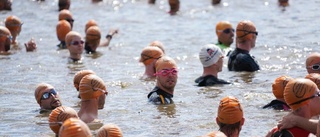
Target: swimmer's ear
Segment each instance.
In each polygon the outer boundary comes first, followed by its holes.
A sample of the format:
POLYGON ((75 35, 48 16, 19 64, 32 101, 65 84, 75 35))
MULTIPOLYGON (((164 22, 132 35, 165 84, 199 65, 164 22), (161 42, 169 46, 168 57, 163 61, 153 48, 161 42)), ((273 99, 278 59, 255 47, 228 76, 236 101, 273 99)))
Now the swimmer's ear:
POLYGON ((78 84, 74 84, 74 86, 77 90, 78 92, 79 90, 79 85, 78 84))

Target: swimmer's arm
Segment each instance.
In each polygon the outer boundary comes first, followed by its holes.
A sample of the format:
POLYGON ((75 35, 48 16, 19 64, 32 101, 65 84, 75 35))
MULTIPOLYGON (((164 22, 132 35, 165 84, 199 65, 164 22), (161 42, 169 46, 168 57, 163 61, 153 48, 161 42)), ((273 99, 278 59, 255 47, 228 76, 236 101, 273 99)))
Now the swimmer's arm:
POLYGON ((289 128, 296 126, 304 129, 316 135, 317 127, 318 120, 313 119, 309 119, 295 115, 291 113, 287 114, 289 115, 284 116, 280 122, 278 124, 279 129, 281 130, 289 128))
POLYGON ((319 120, 311 119, 306 119, 302 117, 299 118, 303 118, 301 120, 297 119, 296 118, 297 124, 297 126, 306 130, 314 134, 316 134, 317 128, 317 124, 319 120), (305 120, 302 120, 303 119, 305 120))
POLYGON ((118 29, 111 29, 106 37, 106 39, 100 43, 100 46, 105 46, 105 47, 109 46, 111 40, 114 35, 114 34, 118 33, 118 29))

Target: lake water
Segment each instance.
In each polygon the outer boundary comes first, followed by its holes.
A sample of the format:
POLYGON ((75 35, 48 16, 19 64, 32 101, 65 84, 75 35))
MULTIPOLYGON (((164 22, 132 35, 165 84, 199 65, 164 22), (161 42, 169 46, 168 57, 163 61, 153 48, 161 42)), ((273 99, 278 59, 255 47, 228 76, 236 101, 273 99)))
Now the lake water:
POLYGON ((18 38, 21 50, 12 50, 13 54, 6 56, 0 56, 1 67, 0 72, 0 136, 50 136, 54 136, 48 125, 38 124, 42 122, 46 122, 48 118, 39 116, 39 107, 34 97, 34 90, 37 84, 44 82, 51 84, 59 91, 63 105, 79 110, 77 93, 73 85, 73 76, 79 70, 90 69, 96 72, 105 82, 109 92, 104 109, 99 111, 99 118, 105 123, 115 123, 121 128, 125 137, 197 137, 218 129, 215 119, 217 114, 217 107, 221 98, 230 95, 237 97, 243 106, 246 120, 241 132, 241 137, 252 137, 263 136, 288 112, 280 112, 272 110, 264 110, 260 108, 274 98, 271 89, 271 85, 275 78, 281 75, 288 75, 295 78, 304 77, 307 73, 305 67, 306 56, 313 52, 319 52, 320 18, 319 10, 320 0, 291 0, 289 7, 283 8, 278 6, 277 0, 223 0, 219 6, 212 6, 210 0, 181 0, 180 14, 176 16, 167 15, 168 8, 167 0, 157 0, 156 5, 149 5, 146 0, 105 0, 99 3, 93 3, 89 0, 73 0, 70 8, 75 20, 73 30, 77 31, 84 35, 84 27, 89 18, 97 21, 104 36, 110 28, 118 28, 120 33, 114 36, 109 47, 101 47, 97 49, 102 56, 89 56, 84 54, 83 64, 79 65, 68 64, 67 59, 69 54, 67 50, 57 50, 58 41, 54 30, 58 20, 58 0, 48 0, 40 3, 32 0, 14 0, 11 11, 0 11, 0 25, 4 25, 3 20, 10 15, 16 15, 24 22, 21 34, 18 38), (226 57, 223 70, 218 77, 232 82, 235 84, 210 87, 195 87, 194 79, 202 74, 202 66, 198 57, 198 53, 203 45, 216 42, 215 25, 218 21, 228 20, 236 27, 237 23, 245 18, 255 23, 259 35, 257 39, 256 48, 251 51, 258 61, 261 67, 261 71, 253 73, 237 72, 229 72, 226 67, 227 59, 226 57), (179 68, 179 76, 174 95, 175 104, 166 106, 155 106, 147 103, 147 95, 155 85, 155 81, 144 81, 140 79, 144 71, 144 66, 138 62, 141 50, 153 40, 158 40, 164 43, 167 55, 175 59, 179 68), (23 43, 28 41, 33 36, 37 42, 38 48, 36 52, 26 52, 23 43))

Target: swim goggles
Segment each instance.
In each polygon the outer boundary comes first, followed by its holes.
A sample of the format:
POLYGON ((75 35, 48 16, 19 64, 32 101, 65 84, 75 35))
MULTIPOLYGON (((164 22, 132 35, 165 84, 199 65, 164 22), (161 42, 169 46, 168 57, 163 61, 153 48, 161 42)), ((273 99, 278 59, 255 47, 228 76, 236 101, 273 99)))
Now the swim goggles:
POLYGON ((311 96, 311 97, 306 98, 296 102, 289 104, 290 106, 293 105, 299 104, 303 102, 313 98, 316 97, 320 96, 320 92, 315 93, 317 94, 311 96))
POLYGON ((160 71, 154 74, 156 76, 160 75, 165 76, 169 75, 171 73, 173 75, 177 75, 178 71, 176 68, 174 68, 170 70, 166 69, 163 69, 160 71))
POLYGON ((320 64, 315 64, 306 68, 311 68, 313 70, 320 70, 320 64))
POLYGON ((50 89, 50 91, 48 92, 46 92, 42 95, 41 100, 45 100, 49 98, 51 94, 56 95, 57 95, 57 93, 54 89, 50 89))

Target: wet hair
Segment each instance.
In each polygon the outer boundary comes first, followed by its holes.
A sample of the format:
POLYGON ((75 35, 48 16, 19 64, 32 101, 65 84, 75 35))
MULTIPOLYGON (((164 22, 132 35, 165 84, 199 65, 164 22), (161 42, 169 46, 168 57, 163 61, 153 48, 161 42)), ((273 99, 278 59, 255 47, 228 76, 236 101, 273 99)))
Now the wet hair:
POLYGON ((228 137, 232 135, 236 132, 237 132, 239 133, 241 129, 241 127, 240 122, 242 121, 239 121, 239 122, 232 124, 226 124, 219 122, 218 123, 219 127, 219 131, 221 131, 228 136, 228 137))
POLYGON ((59 10, 60 11, 64 9, 67 9, 68 10, 70 6, 70 0, 59 0, 58 4, 59 10))

